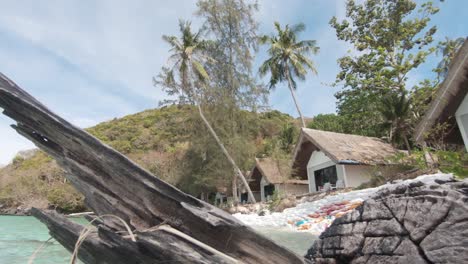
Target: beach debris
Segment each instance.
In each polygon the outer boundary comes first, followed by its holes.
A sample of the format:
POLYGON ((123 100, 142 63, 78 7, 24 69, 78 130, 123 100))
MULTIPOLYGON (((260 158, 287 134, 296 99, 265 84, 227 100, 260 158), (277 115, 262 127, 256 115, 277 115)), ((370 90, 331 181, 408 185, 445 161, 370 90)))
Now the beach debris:
POLYGON ((340 218, 353 210, 359 206, 363 204, 363 199, 358 198, 351 201, 345 200, 339 202, 333 203, 328 204, 321 207, 316 211, 305 216, 301 218, 291 219, 287 221, 288 225, 298 231, 307 231, 317 235, 321 234, 324 231, 331 225, 336 218, 340 218))

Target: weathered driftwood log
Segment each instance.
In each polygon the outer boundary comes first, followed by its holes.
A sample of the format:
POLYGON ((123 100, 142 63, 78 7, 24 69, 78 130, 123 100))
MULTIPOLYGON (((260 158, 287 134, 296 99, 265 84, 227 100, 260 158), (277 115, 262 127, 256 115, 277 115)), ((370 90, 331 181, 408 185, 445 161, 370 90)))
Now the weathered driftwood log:
POLYGON ((338 219, 323 233, 308 252, 306 257, 319 263, 464 263, 468 263, 468 182, 454 182, 428 186, 419 182, 408 187, 402 186, 394 190, 381 192, 376 198, 365 201, 363 205, 353 212, 338 219))
MULTIPOLYGON (((0 73, 0 107, 4 109, 4 114, 17 121, 12 127, 19 133, 32 141, 40 148, 56 159, 66 173, 66 177, 85 197, 86 205, 98 215, 111 214, 121 217, 138 232, 138 238, 136 243, 122 237, 114 232, 123 229, 118 222, 107 220, 99 228, 98 235, 88 238, 80 251, 80 258, 87 263, 155 263, 159 261, 172 259, 204 263, 217 263, 235 260, 248 263, 304 263, 308 261, 258 234, 227 213, 193 197, 160 180, 119 153, 81 129, 76 127, 52 112, 6 77, 0 73), (166 227, 151 231, 151 228, 164 222, 166 227)), ((82 227, 72 223, 56 214, 33 209, 33 214, 49 226, 51 235, 61 242, 68 249, 72 248, 82 227)))

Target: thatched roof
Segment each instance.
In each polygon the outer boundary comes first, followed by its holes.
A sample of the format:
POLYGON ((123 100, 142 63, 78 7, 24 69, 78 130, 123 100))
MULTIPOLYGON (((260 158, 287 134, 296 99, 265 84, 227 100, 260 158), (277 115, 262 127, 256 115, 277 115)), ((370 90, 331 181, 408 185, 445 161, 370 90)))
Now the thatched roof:
POLYGON ((255 161, 256 161, 255 166, 252 171, 251 176, 252 179, 256 179, 257 181, 261 180, 260 175, 266 178, 267 181, 272 184, 286 183, 289 175, 285 175, 289 170, 287 165, 277 161, 277 160, 270 158, 256 158, 255 161))
POLYGON ((308 180, 291 179, 289 174, 290 170, 289 165, 279 161, 272 158, 256 158, 255 160, 256 162, 254 167, 251 172, 250 177, 251 182, 250 186, 256 186, 251 190, 255 190, 260 188, 261 177, 265 177, 267 181, 271 184, 279 184, 283 183, 290 184, 308 184, 308 180))
MULTIPOLYGON (((427 133, 432 129, 435 124, 447 122, 456 126, 454 118, 455 113, 468 92, 468 40, 466 40, 452 61, 450 65, 448 73, 443 83, 439 86, 434 100, 430 105, 423 118, 420 122, 415 130, 414 138, 418 143, 422 143, 427 133)), ((458 138, 457 142, 463 144, 458 129, 454 129, 455 134, 451 136, 452 140, 454 137, 458 138)))
POLYGON ((294 159, 305 141, 311 142, 317 149, 323 152, 332 160, 336 163, 343 164, 364 164, 369 165, 388 164, 388 157, 393 155, 398 152, 394 147, 378 138, 347 134, 303 128, 301 132, 300 138, 295 150, 294 159))

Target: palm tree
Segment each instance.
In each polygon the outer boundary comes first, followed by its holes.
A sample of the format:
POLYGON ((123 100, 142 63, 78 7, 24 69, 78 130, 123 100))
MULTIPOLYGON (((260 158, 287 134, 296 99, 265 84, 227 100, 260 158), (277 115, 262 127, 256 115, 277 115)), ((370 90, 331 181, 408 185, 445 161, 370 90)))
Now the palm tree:
POLYGON ((286 25, 283 30, 279 23, 275 21, 276 35, 269 36, 265 35, 260 38, 260 43, 271 45, 268 51, 269 57, 260 67, 259 71, 261 76, 265 76, 269 72, 271 75, 269 87, 274 88, 278 82, 287 81, 289 89, 302 122, 302 127, 306 126, 305 121, 297 101, 295 94, 297 87, 294 77, 304 80, 308 72, 316 73, 317 72, 312 61, 307 56, 311 54, 316 54, 319 50, 315 40, 307 40, 297 41, 297 34, 305 30, 305 25, 302 23, 292 26, 286 25))
POLYGON ((381 99, 381 103, 378 109, 384 118, 389 129, 389 142, 395 143, 398 138, 403 139, 405 145, 410 155, 411 153, 411 148, 409 143, 408 136, 411 132, 411 122, 410 118, 411 110, 411 101, 407 95, 407 91, 403 89, 396 92, 391 92, 385 96, 381 99))
POLYGON ((181 92, 186 94, 188 98, 194 102, 198 109, 199 114, 204 123, 226 157, 233 167, 237 176, 234 177, 240 177, 248 193, 250 201, 255 203, 256 201, 245 177, 206 118, 201 107, 200 91, 209 79, 208 73, 206 71, 203 64, 211 60, 204 52, 207 46, 207 42, 201 39, 202 30, 193 35, 190 22, 180 21, 179 26, 182 34, 180 39, 174 36, 168 36, 164 35, 163 38, 171 47, 172 54, 169 59, 173 64, 171 69, 166 72, 166 81, 175 83, 175 76, 178 74, 181 83, 180 88, 181 92))

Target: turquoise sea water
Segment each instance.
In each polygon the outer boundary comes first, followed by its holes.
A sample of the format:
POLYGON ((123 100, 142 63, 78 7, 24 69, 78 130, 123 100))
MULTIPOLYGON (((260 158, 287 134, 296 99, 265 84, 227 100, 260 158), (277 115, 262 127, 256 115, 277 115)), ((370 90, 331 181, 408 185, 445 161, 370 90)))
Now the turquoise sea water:
POLYGON ((303 256, 312 245, 317 238, 317 236, 311 234, 306 232, 299 232, 291 230, 288 227, 280 228, 252 227, 259 233, 262 234, 277 243, 297 253, 298 254, 303 256))
MULTIPOLYGON (((50 237, 47 228, 40 222, 33 217, 27 216, 0 216, 0 264, 26 264, 35 250, 40 246, 50 237)), ((300 254, 303 256, 312 243, 315 237, 309 234, 290 231, 286 229, 270 228, 261 228, 256 230, 262 234, 300 254)), ((57 242, 52 240, 54 242, 48 242, 46 245, 35 258, 34 264, 65 264, 69 263, 70 253, 57 242)), ((77 222, 86 223, 85 219, 78 219, 77 222)))
MULTIPOLYGON (((27 216, 0 216, 0 264, 26 264, 34 251, 46 241, 50 237, 47 228, 43 224, 33 217, 27 216)), ((45 246, 35 258, 34 264, 64 264, 69 263, 70 253, 57 242, 53 240, 45 245, 45 246)), ((80 218, 78 221, 82 222, 86 220, 80 218)))

